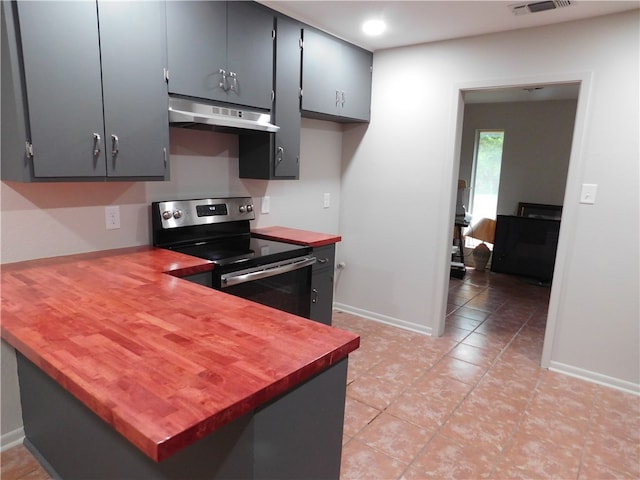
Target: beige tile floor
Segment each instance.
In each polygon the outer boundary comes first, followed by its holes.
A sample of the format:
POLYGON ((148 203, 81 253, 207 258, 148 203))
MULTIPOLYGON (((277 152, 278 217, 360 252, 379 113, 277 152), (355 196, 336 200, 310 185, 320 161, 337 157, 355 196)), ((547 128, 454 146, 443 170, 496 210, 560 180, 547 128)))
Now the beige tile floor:
POLYGON ((540 364, 550 290, 517 277, 470 270, 463 280, 454 279, 450 282, 448 312, 444 337, 434 338, 412 333, 339 312, 334 314, 334 325, 361 334, 361 348, 350 356, 341 479, 479 479, 569 479, 640 478, 640 397, 544 370, 540 364))
MULTIPOLYGON (((544 370, 539 367, 546 319, 549 289, 528 283, 517 277, 470 270, 463 280, 452 279, 450 283, 448 313, 444 338, 427 337, 340 312, 334 313, 334 325, 361 334, 361 348, 350 356, 341 479, 480 479, 640 479, 640 397, 544 370)), ((1 454, 1 479, 48 479, 47 474, 21 445, 1 454)))

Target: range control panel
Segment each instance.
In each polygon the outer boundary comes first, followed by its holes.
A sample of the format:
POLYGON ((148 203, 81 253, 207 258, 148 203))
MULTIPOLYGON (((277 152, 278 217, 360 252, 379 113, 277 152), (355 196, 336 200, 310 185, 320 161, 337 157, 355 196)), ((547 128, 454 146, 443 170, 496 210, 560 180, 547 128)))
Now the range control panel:
POLYGON ((156 202, 152 203, 153 214, 160 216, 161 224, 163 229, 228 222, 243 220, 254 220, 255 215, 252 197, 232 197, 230 198, 216 198, 185 200, 179 200, 156 202))

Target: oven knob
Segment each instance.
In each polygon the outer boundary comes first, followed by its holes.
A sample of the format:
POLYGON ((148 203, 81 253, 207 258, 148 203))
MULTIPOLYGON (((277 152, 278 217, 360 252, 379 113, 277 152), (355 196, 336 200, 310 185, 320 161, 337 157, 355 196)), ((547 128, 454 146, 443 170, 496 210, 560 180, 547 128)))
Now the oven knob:
POLYGON ((162 218, 166 220, 168 220, 172 218, 173 214, 172 212, 167 210, 162 213, 162 218))
POLYGON ((252 204, 248 204, 247 207, 247 212, 252 212, 253 210, 253 206, 252 204))
POLYGON ((244 205, 240 205, 239 208, 240 213, 245 213, 247 211, 247 207, 244 205))
POLYGON ((176 219, 178 219, 182 217, 182 212, 179 210, 175 210, 173 213, 173 217, 176 219))

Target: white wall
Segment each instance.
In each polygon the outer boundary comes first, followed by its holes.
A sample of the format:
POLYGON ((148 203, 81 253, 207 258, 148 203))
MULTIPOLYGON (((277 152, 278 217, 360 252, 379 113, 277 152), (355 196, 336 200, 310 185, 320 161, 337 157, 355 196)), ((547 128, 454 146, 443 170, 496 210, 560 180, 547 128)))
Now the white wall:
MULTIPOLYGON (((534 102, 513 102, 465 105, 461 150, 459 178, 466 179, 470 186, 474 155, 476 131, 480 129, 501 129, 505 131, 497 210, 498 215, 515 215, 519 202, 563 205, 576 109, 576 100, 557 100, 534 102)), ((465 205, 469 206, 468 196, 471 190, 466 189, 465 205)))
MULTIPOLYGON (((342 127, 331 122, 302 119, 300 181, 284 181, 242 180, 238 178, 237 137, 232 135, 171 128, 171 182, 61 183, 26 184, 4 182, 0 184, 0 248, 2 263, 151 243, 149 204, 157 200, 218 195, 252 195, 259 208, 261 196, 271 196, 271 213, 264 215, 258 214, 254 226, 280 225, 330 233, 339 233, 340 189, 342 139, 342 127), (105 230, 104 209, 105 205, 119 205, 121 212, 121 230, 105 230), (331 194, 331 208, 323 208, 324 192, 331 194)), ((2 357, 1 389, 2 419, 1 425, 2 443, 20 440, 21 419, 14 351, 3 341, 1 345, 2 357)))
POLYGON ((340 275, 336 296, 339 306, 416 330, 429 331, 440 328, 444 311, 450 246, 458 165, 459 90, 516 84, 584 80, 580 100, 568 179, 550 312, 544 361, 554 368, 638 391, 640 382, 639 323, 639 196, 638 95, 639 75, 638 10, 629 13, 545 27, 376 52, 374 59, 372 117, 369 128, 357 127, 345 130, 340 230, 343 236, 340 258, 349 265, 340 275), (598 199, 594 206, 577 204, 581 183, 598 183, 598 199))

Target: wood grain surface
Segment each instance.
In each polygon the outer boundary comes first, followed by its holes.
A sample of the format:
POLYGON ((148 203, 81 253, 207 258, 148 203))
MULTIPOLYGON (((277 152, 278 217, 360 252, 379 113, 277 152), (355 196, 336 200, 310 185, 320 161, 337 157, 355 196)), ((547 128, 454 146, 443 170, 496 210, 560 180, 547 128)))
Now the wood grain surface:
POLYGON ((251 231, 252 235, 256 237, 296 244, 314 247, 318 247, 333 244, 341 241, 341 236, 337 235, 321 233, 278 226, 256 228, 251 231))
POLYGON ((152 459, 161 461, 220 427, 294 387, 344 358, 359 346, 358 336, 186 281, 174 275, 194 273, 214 268, 210 262, 170 251, 148 246, 1 265, 1 337, 24 355, 152 459))

